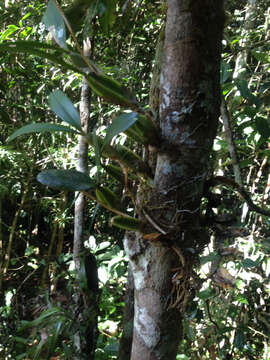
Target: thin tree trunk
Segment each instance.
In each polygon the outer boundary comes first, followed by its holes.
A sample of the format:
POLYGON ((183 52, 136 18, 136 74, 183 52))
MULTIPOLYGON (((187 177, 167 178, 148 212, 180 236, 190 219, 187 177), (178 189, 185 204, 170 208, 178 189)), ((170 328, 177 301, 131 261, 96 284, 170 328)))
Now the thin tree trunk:
POLYGON ((257 11, 256 0, 248 0, 246 8, 246 11, 245 20, 241 36, 240 45, 243 49, 238 55, 236 59, 234 71, 233 76, 233 78, 244 78, 245 76, 246 69, 247 65, 247 60, 248 52, 246 48, 247 42, 247 35, 250 31, 254 29, 254 22, 256 11, 257 11))
POLYGON ((160 146, 157 150, 157 161, 153 189, 146 185, 140 189, 137 199, 139 216, 145 223, 144 232, 148 234, 146 238, 139 233, 127 233, 124 243, 133 271, 135 290, 135 305, 134 330, 131 360, 175 360, 179 342, 182 337, 182 328, 183 312, 190 296, 194 291, 196 277, 191 282, 198 255, 208 241, 207 233, 200 227, 199 218, 202 193, 207 171, 207 165, 217 127, 220 105, 219 68, 223 22, 223 2, 210 0, 185 1, 168 0, 168 5, 163 64, 160 79, 160 122, 162 138, 160 146))
MULTIPOLYGON (((245 20, 242 31, 240 45, 243 49, 238 55, 236 59, 235 66, 233 74, 233 79, 244 79, 246 75, 247 68, 247 64, 248 50, 246 49, 247 45, 247 35, 254 27, 255 12, 257 11, 256 0, 248 0, 247 2, 246 9, 245 20)), ((249 209, 247 203, 243 204, 241 219, 241 222, 245 223, 248 215, 249 209)))
MULTIPOLYGON (((82 331, 76 334, 74 338, 76 353, 75 360, 89 359, 93 360, 95 351, 98 333, 97 326, 97 319, 98 279, 96 262, 94 256, 90 253, 86 254, 83 243, 85 199, 83 193, 76 193, 74 221, 74 233, 73 256, 77 273, 78 281, 82 276, 86 276, 87 284, 87 289, 77 289, 76 304, 82 331), (84 310, 82 312, 80 301, 82 296, 84 310)), ((82 85, 80 111, 81 123, 83 131, 87 133, 89 127, 90 105, 91 91, 84 77, 82 85)), ((88 145, 85 137, 79 136, 78 146, 79 148, 77 170, 83 172, 88 173, 88 145)), ((84 55, 90 57, 91 47, 90 40, 84 41, 84 55)))
POLYGON ((10 264, 12 249, 13 242, 16 234, 17 224, 22 211, 25 205, 28 193, 30 181, 32 173, 31 170, 28 177, 28 178, 25 184, 22 184, 22 190, 21 201, 19 206, 15 213, 12 223, 10 232, 9 237, 7 249, 6 249, 4 257, 2 266, 0 269, 0 293, 2 292, 3 284, 4 277, 8 271, 9 266, 10 264))
POLYGON ((243 185, 242 183, 241 172, 237 156, 237 153, 235 145, 231 128, 231 120, 229 110, 228 110, 226 102, 223 96, 222 95, 221 104, 221 112, 223 124, 225 131, 225 137, 228 144, 229 151, 232 161, 233 170, 235 179, 235 182, 241 186, 243 185))

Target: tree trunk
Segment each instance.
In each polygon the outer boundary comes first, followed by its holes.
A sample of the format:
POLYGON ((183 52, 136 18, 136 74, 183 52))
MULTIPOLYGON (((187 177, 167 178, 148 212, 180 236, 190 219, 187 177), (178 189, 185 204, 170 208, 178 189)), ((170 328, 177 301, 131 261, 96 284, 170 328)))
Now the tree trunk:
MULTIPOLYGON (((133 336, 134 314, 134 281, 132 271, 129 265, 127 287, 125 301, 125 310, 123 320, 123 334, 120 343, 118 358, 118 360, 129 360, 131 355, 132 343, 133 336)), ((160 80, 159 82, 163 56, 164 38, 164 26, 162 26, 156 48, 155 59, 154 59, 151 82, 149 98, 149 105, 153 113, 156 117, 156 123, 159 118, 158 114, 159 110, 160 84, 160 80)), ((155 171, 157 156, 155 149, 144 149, 144 161, 147 157, 149 165, 153 172, 155 171)))
POLYGON ((168 0, 168 5, 163 64, 160 79, 160 122, 162 141, 157 151, 157 162, 153 187, 146 185, 141 187, 137 199, 139 216, 145 224, 144 231, 147 236, 137 233, 127 233, 124 242, 133 272, 135 288, 135 304, 134 331, 131 360, 172 360, 176 358, 178 345, 182 335, 182 315, 190 295, 194 293, 195 281, 191 281, 198 256, 208 240, 207 232, 199 226, 200 206, 204 183, 207 175, 207 165, 211 151, 212 143, 216 133, 220 104, 219 70, 223 20, 223 2, 211 0, 183 1, 178 0, 168 0))
MULTIPOLYGON (((77 273, 77 277, 80 283, 84 283, 80 277, 85 276, 87 281, 87 288, 82 289, 78 288, 75 298, 77 310, 79 317, 80 327, 81 331, 74 335, 74 340, 76 351, 75 360, 89 359, 94 360, 95 351, 98 334, 97 322, 98 306, 97 300, 99 295, 98 284, 98 278, 96 261, 94 255, 84 250, 83 240, 84 222, 85 198, 82 192, 76 194, 74 221, 74 233, 73 256, 77 273), (81 311, 81 299, 83 302, 83 311, 81 311)), ((90 106, 91 91, 84 77, 82 83, 80 114, 82 128, 87 134, 89 126, 90 106)), ((85 137, 79 135, 79 149, 77 170, 83 172, 88 173, 88 145, 85 137)), ((84 54, 89 57, 91 48, 89 38, 84 43, 84 54)))

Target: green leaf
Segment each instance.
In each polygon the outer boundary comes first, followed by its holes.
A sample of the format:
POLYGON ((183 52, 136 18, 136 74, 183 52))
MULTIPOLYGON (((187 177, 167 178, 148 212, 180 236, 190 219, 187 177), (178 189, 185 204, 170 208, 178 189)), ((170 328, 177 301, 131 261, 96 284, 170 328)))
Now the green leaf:
POLYGON ((245 98, 246 99, 250 98, 251 92, 248 87, 248 84, 246 80, 236 80, 236 85, 238 89, 240 92, 241 96, 245 98))
POLYGON ((114 339, 110 338, 112 339, 109 339, 108 346, 107 344, 104 348, 104 351, 108 354, 112 355, 116 355, 118 353, 119 347, 119 342, 114 339))
POLYGON ((55 352, 56 348, 57 342, 61 333, 61 331, 63 327, 63 321, 59 321, 53 326, 50 335, 49 340, 47 346, 48 344, 48 350, 49 354, 53 354, 55 352))
POLYGON ((268 120, 262 117, 256 117, 255 121, 257 130, 264 139, 268 139, 270 136, 270 125, 268 120))
POLYGON ((137 121, 130 127, 125 131, 125 134, 134 140, 142 144, 147 145, 151 144, 151 145, 155 146, 159 144, 160 144, 160 135, 153 121, 150 117, 139 114, 137 114, 137 121))
POLYGON ((120 228, 125 230, 136 231, 141 231, 142 229, 142 223, 139 219, 128 216, 116 216, 111 219, 111 223, 112 225, 120 228))
POLYGON ((270 63, 270 55, 268 50, 268 52, 264 52, 253 50, 251 50, 251 53, 256 59, 264 64, 270 63))
POLYGON ((231 76, 232 72, 231 68, 229 64, 223 61, 222 60, 221 65, 220 80, 221 84, 224 84, 229 77, 231 76))
POLYGON ((61 91, 59 90, 55 90, 50 94, 49 99, 49 104, 52 110, 64 121, 69 124, 73 127, 80 131, 82 130, 81 127, 80 115, 75 107, 68 97, 61 91))
POLYGON ((108 35, 110 27, 111 27, 115 20, 115 15, 116 1, 114 0, 102 0, 100 3, 100 10, 104 10, 103 11, 103 15, 101 17, 101 14, 102 12, 100 11, 99 21, 102 28, 105 34, 108 35))
POLYGON ((252 93, 248 87, 248 83, 246 80, 242 79, 243 80, 236 80, 235 82, 237 87, 240 92, 241 96, 249 101, 250 103, 255 105, 257 109, 261 106, 262 103, 260 99, 252 93))
POLYGON ((21 325, 18 330, 20 332, 24 331, 30 327, 36 327, 41 325, 45 322, 47 325, 49 317, 54 319, 54 322, 57 321, 57 317, 61 315, 62 315, 62 313, 60 309, 56 307, 53 307, 41 313, 40 316, 32 321, 23 321, 22 320, 21 325))
POLYGON ((0 52, 17 53, 27 53, 38 56, 41 58, 46 59, 60 66, 65 69, 79 72, 81 70, 68 63, 63 60, 62 56, 70 53, 66 50, 52 45, 43 43, 36 41, 17 41, 15 42, 8 42, 10 43, 5 42, 0 45, 0 52), (50 54, 48 50, 52 50, 50 54))
POLYGON ((26 134, 33 133, 54 132, 59 131, 76 133, 74 130, 66 126, 56 124, 46 123, 33 123, 24 126, 17 130, 8 138, 8 142, 13 140, 19 136, 26 134))
POLYGON ((215 294, 211 288, 210 287, 198 293, 198 295, 197 295, 200 299, 205 300, 209 299, 215 296, 215 294))
POLYGON ((126 106, 131 108, 138 107, 138 104, 135 97, 130 93, 128 89, 127 89, 118 82, 111 78, 105 75, 101 74, 93 73, 89 73, 86 77, 87 82, 92 89, 97 95, 102 97, 110 103, 122 106, 126 106))
POLYGON ((258 261, 254 261, 251 259, 247 258, 245 259, 241 262, 241 266, 244 268, 250 268, 258 266, 258 261))
POLYGON ((213 252, 208 255, 206 256, 201 256, 200 259, 200 264, 203 265, 207 263, 208 262, 212 262, 217 261, 221 258, 220 257, 216 252, 213 252))
POLYGON ((56 189, 70 191, 79 191, 86 190, 91 188, 95 188, 95 184, 93 180, 86 174, 75 170, 59 170, 53 169, 51 170, 47 170, 42 172, 38 174, 37 179, 42 184, 56 189))
POLYGON ((237 349, 242 350, 243 350, 245 343, 246 342, 245 335, 242 329, 238 329, 236 332, 236 334, 234 340, 234 345, 237 349))
POLYGON ((26 352, 21 354, 17 356, 16 355, 16 360, 22 360, 26 358, 27 358, 27 353, 26 352))
POLYGON ((126 130, 136 122, 138 118, 138 114, 135 112, 132 112, 128 113, 124 113, 115 118, 110 126, 107 128, 106 135, 104 142, 104 146, 111 142, 112 138, 117 135, 126 130))
POLYGON ((56 5, 55 4, 54 0, 50 0, 45 13, 42 19, 42 21, 48 29, 52 35, 52 36, 56 42, 60 47, 65 48, 67 49, 66 40, 66 30, 64 21, 56 5))

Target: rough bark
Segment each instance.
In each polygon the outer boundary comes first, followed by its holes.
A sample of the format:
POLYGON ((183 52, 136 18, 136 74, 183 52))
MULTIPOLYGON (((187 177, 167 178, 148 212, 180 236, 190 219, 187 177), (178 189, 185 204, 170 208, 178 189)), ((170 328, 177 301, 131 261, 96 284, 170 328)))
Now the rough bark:
POLYGON ((137 209, 140 217, 145 223, 144 231, 148 236, 144 236, 139 233, 126 233, 124 244, 133 270, 135 289, 135 309, 133 342, 131 360, 172 360, 176 358, 178 344, 182 336, 182 315, 189 297, 195 286, 195 282, 191 280, 198 255, 208 241, 208 236, 199 224, 200 205, 204 182, 207 175, 207 165, 217 127, 220 105, 219 70, 223 20, 223 1, 201 0, 194 1, 168 0, 168 5, 163 64, 160 79, 160 124, 162 140, 157 152, 157 162, 153 187, 145 185, 141 187, 137 199, 137 209))

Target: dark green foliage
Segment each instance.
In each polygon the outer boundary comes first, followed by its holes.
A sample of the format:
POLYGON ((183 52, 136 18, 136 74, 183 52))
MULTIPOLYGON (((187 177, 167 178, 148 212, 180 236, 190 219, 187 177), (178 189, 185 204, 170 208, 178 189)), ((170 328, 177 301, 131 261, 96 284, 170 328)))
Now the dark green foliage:
POLYGON ((142 224, 140 220, 138 219, 127 216, 126 217, 120 216, 114 216, 111 220, 111 224, 122 229, 132 231, 141 231, 142 229, 142 224))
POLYGON ((42 184, 50 187, 55 189, 67 191, 78 191, 87 190, 93 188, 96 186, 93 180, 91 180, 89 176, 81 172, 74 170, 59 170, 53 169, 51 170, 47 170, 42 172, 38 174, 37 179, 42 184))
MULTIPOLYGON (((1 59, 0 100, 0 237, 6 252, 12 228, 14 232, 10 266, 4 278, 0 308, 1 316, 0 335, 0 358, 41 358, 46 351, 46 356, 61 356, 66 359, 73 359, 73 336, 78 330, 77 314, 72 313, 72 294, 75 286, 74 271, 69 268, 73 228, 73 194, 68 194, 66 209, 61 211, 62 196, 60 192, 43 186, 35 180, 39 172, 52 167, 71 169, 74 165, 75 133, 80 131, 78 114, 76 108, 79 98, 79 86, 85 63, 73 45, 71 51, 47 43, 47 34, 38 24, 45 12, 45 3, 37 1, 14 1, 8 8, 0 7, 1 27, 0 43, 1 59), (52 246, 55 254, 63 229, 64 241, 61 257, 50 259, 47 288, 56 284, 57 294, 49 294, 46 301, 40 301, 39 294, 45 292, 40 287, 42 274, 56 223, 56 243, 52 246), (45 344, 40 342, 39 331, 50 326, 52 336, 45 344), (53 111, 74 129, 56 124, 54 114, 48 112, 48 96, 53 111), (20 203, 25 189, 28 189, 26 201, 20 209, 20 203), (35 132, 36 136, 18 136, 35 132), (32 171, 31 181, 25 181, 32 171), (61 92, 56 88, 64 89, 66 96, 61 92), (6 144, 8 136, 12 143, 6 144), (38 308, 30 306, 33 302, 38 308)), ((88 31, 90 35, 95 32, 95 62, 102 65, 102 71, 97 68, 94 62, 89 63, 98 73, 89 74, 88 80, 96 94, 111 104, 106 104, 93 95, 91 107, 91 125, 98 135, 88 134, 91 177, 83 177, 75 172, 49 171, 38 175, 43 183, 62 190, 95 189, 97 185, 110 196, 109 203, 119 210, 123 206, 117 196, 126 184, 132 190, 142 176, 151 184, 152 173, 136 152, 140 152, 137 143, 158 145, 158 132, 147 113, 138 113, 138 102, 142 108, 147 107, 153 52, 161 23, 162 12, 157 2, 128 2, 123 11, 124 1, 78 1, 65 3, 65 13, 80 41, 87 7, 96 24, 88 31), (126 118, 137 121, 121 124, 107 133, 108 144, 104 146, 106 130, 120 111, 119 106, 133 110, 126 118), (121 135, 123 131, 136 142, 124 141, 121 135), (118 134, 116 144, 109 145, 109 139, 118 134), (97 168, 95 153, 103 155, 97 168), (109 156, 116 162, 108 163, 103 159, 109 156), (108 174, 122 185, 117 185, 108 174), (129 87, 136 96, 130 94, 129 87)), ((234 221, 229 224, 214 224, 209 231, 227 247, 237 247, 248 255, 244 258, 223 260, 223 266, 236 277, 236 287, 229 290, 217 286, 209 274, 212 264, 221 259, 217 251, 204 254, 201 260, 202 270, 199 281, 195 276, 198 292, 185 313, 185 338, 179 349, 179 359, 211 359, 213 348, 219 358, 248 359, 268 358, 266 351, 269 332, 269 221, 267 217, 249 213, 243 225, 239 227, 243 203, 230 188, 218 186, 219 201, 214 208, 221 220, 234 213, 234 221)), ((258 0, 253 25, 248 31, 243 31, 245 1, 227 1, 229 17, 225 35, 221 80, 223 92, 230 112, 232 130, 237 148, 243 181, 258 205, 268 206, 269 148, 269 54, 267 2, 258 0), (247 66, 233 78, 237 55, 247 50, 247 66)), ((141 222, 135 218, 114 217, 112 223, 117 227, 109 227, 109 212, 89 201, 86 215, 88 230, 85 236, 85 242, 95 239, 94 251, 101 276, 100 321, 101 334, 98 341, 97 360, 115 359, 118 346, 126 266, 121 241, 123 233, 116 228, 141 230, 141 222)), ((222 171, 229 179, 234 176, 226 139, 220 126, 211 162, 213 172, 222 171)), ((85 256, 85 277, 80 285, 81 291, 98 285, 91 282, 91 274, 97 270, 85 256)), ((134 212, 134 205, 126 197, 124 209, 129 206, 134 212)), ((64 48, 65 36, 59 39, 64 48)))

